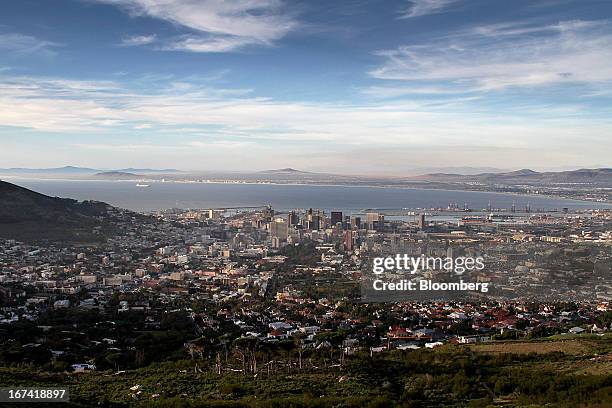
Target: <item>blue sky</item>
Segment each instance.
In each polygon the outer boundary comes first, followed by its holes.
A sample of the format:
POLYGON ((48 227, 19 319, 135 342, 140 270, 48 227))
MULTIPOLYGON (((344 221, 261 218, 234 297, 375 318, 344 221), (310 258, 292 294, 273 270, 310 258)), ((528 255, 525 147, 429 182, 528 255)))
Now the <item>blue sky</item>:
POLYGON ((69 165, 96 167, 174 167, 189 170, 256 170, 289 166, 307 170, 347 173, 403 174, 422 168, 464 166, 481 167, 555 169, 612 165, 612 2, 601 0, 484 1, 448 0, 350 1, 214 0, 22 0, 0 4, 0 167, 41 167, 69 165))

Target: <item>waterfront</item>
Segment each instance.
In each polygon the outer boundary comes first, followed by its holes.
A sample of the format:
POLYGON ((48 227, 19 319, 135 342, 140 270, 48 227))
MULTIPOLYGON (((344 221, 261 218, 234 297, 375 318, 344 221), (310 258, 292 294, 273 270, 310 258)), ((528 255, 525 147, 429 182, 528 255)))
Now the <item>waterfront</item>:
POLYGON ((450 203, 455 203, 462 209, 466 203, 470 209, 480 210, 489 207, 510 209, 513 203, 518 210, 523 210, 528 204, 532 210, 542 209, 549 210, 561 209, 612 208, 612 205, 548 197, 484 192, 353 186, 336 186, 253 184, 152 182, 148 188, 138 188, 134 182, 122 181, 99 181, 47 180, 13 178, 6 180, 47 195, 84 200, 94 200, 103 201, 115 206, 137 211, 149 211, 172 208, 228 208, 270 205, 280 210, 303 208, 337 209, 349 213, 356 213, 367 209, 384 210, 447 208, 450 203))

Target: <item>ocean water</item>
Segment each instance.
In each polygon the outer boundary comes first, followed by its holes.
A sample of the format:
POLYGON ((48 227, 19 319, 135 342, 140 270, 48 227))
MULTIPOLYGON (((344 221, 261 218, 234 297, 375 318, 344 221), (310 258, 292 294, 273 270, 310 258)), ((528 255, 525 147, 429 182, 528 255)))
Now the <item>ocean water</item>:
POLYGON ((446 208, 451 203, 457 203, 462 209, 465 202, 470 209, 485 209, 490 201, 493 208, 510 208, 514 202, 517 210, 524 209, 528 202, 532 210, 540 209, 551 210, 567 207, 571 209, 604 208, 612 208, 612 205, 544 197, 500 193, 354 186, 277 185, 267 184, 235 184, 151 182, 147 188, 137 187, 135 182, 116 181, 35 180, 14 178, 5 180, 47 195, 84 200, 88 199, 102 201, 118 207, 139 211, 148 211, 172 208, 228 208, 272 205, 275 209, 282 210, 305 208, 337 209, 349 213, 356 213, 368 209, 377 209, 381 210, 446 208))

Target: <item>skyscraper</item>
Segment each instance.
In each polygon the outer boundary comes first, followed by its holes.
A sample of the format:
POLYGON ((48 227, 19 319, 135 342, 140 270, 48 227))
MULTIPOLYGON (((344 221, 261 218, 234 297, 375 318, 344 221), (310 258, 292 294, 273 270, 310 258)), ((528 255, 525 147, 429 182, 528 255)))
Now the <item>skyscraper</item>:
POLYGON ((298 225, 299 223, 299 218, 298 214, 294 211, 292 211, 288 214, 287 219, 287 221, 288 225, 293 226, 298 225))
POLYGON ((382 231, 384 230, 384 216, 383 214, 375 213, 366 213, 366 224, 367 228, 371 230, 382 231))
POLYGON ((332 211, 331 214, 331 225, 334 226, 339 223, 342 223, 343 217, 343 213, 339 211, 332 211))
POLYGON ((420 230, 424 230, 426 226, 426 222, 425 215, 424 213, 420 213, 418 216, 418 226, 420 230))
POLYGON ((273 220, 270 224, 270 235, 273 237, 277 237, 284 242, 287 238, 288 232, 288 225, 286 221, 282 218, 278 217, 273 220))
POLYGON ((353 251, 354 247, 353 236, 353 232, 350 230, 346 230, 348 231, 344 231, 343 242, 345 251, 349 252, 353 251))

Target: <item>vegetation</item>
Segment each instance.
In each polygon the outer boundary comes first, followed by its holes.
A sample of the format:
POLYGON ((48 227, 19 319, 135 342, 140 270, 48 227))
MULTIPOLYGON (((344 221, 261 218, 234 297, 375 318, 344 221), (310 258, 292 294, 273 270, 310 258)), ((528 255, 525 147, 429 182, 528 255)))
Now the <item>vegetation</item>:
MULTIPOLYGON (((199 355, 184 351, 181 359, 152 364, 133 370, 74 373, 45 371, 32 362, 28 365, 5 362, 0 369, 0 384, 18 386, 69 386, 72 406, 226 407, 357 407, 508 406, 603 407, 612 405, 612 372, 611 367, 612 337, 585 336, 571 339, 571 353, 560 352, 566 340, 550 340, 471 346, 448 345, 431 350, 393 351, 370 355, 366 353, 347 357, 343 364, 331 364, 325 352, 310 352, 299 358, 291 352, 300 342, 287 342, 274 349, 258 349, 255 340, 243 339, 232 344, 227 354, 199 355), (533 347, 545 347, 539 352, 532 351, 533 347), (252 361, 259 361, 259 366, 253 368, 252 361), (491 346, 499 349, 491 353, 491 346)), ((146 343, 154 339, 145 336, 141 341, 146 343)), ((334 341, 333 335, 324 340, 334 341)))

